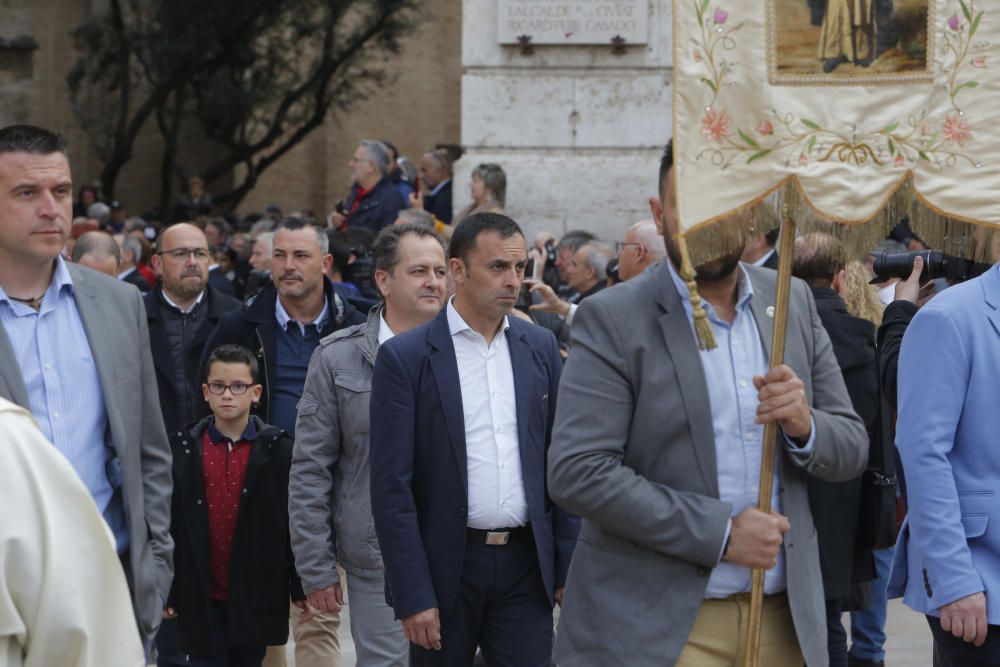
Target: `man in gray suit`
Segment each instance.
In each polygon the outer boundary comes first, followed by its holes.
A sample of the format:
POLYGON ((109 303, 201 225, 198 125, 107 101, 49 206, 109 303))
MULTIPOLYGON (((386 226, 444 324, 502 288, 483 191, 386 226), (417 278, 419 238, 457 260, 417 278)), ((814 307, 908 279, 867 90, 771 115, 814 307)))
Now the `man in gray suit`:
POLYGON ((70 230, 73 190, 65 144, 59 135, 34 126, 10 126, 0 129, 0 396, 30 410, 46 437, 66 457, 87 488, 112 532, 129 584, 140 633, 147 642, 155 634, 171 584, 173 544, 170 535, 171 458, 160 410, 143 303, 135 286, 66 262, 59 256, 70 230))
POLYGON ((741 664, 752 567, 766 569, 761 665, 822 667, 828 663, 824 601, 815 531, 809 509, 805 479, 807 473, 833 482, 857 477, 867 461, 868 440, 862 423, 853 411, 833 352, 806 285, 796 280, 792 290, 785 365, 768 371, 776 287, 775 272, 739 264, 741 250, 697 268, 697 285, 719 347, 699 351, 687 287, 679 275, 671 145, 661 164, 660 199, 650 199, 653 217, 665 237, 669 258, 638 277, 583 301, 573 325, 574 350, 563 374, 549 458, 549 490, 556 503, 585 519, 568 578, 554 657, 560 667, 655 664, 706 667, 741 664), (763 423, 779 423, 779 459, 771 515, 756 510, 763 423))

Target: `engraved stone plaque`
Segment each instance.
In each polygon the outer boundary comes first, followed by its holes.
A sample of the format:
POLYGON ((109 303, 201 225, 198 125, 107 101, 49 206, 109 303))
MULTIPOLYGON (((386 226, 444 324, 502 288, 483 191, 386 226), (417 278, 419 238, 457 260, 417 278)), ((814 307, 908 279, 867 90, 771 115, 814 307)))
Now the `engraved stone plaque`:
POLYGON ((625 44, 646 44, 648 37, 648 25, 649 11, 648 0, 498 0, 498 41, 502 44, 517 44, 522 42, 522 37, 530 37, 530 43, 536 45, 566 45, 609 44, 617 37, 623 38, 625 44))

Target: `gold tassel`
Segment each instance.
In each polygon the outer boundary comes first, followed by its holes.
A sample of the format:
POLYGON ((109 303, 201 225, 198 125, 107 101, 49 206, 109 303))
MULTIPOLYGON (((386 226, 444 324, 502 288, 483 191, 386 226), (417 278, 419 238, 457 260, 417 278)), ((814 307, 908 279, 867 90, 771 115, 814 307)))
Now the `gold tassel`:
POLYGON ((693 317, 696 336, 700 350, 711 350, 717 347, 707 312, 702 305, 702 300, 697 290, 697 285, 695 279, 695 271, 690 256, 684 234, 677 234, 677 240, 682 262, 681 269, 681 276, 689 289, 690 301, 693 307, 693 317))

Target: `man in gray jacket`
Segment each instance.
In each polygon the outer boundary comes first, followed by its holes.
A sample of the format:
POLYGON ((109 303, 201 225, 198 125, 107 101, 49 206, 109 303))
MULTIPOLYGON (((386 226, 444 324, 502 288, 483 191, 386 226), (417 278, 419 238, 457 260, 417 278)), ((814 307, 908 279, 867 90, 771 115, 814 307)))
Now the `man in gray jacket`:
POLYGON ((372 516, 369 485, 369 403, 373 368, 380 345, 394 336, 432 319, 444 305, 446 297, 446 260, 442 241, 429 227, 408 223, 384 228, 373 245, 375 280, 385 303, 371 312, 366 323, 338 331, 323 339, 312 358, 299 407, 290 483, 289 510, 292 545, 298 570, 310 604, 320 611, 338 612, 344 602, 337 562, 347 571, 347 587, 351 603, 351 630, 360 667, 408 665, 408 643, 385 598, 384 572, 372 516))
POLYGON ((793 281, 784 365, 767 370, 777 285, 774 271, 739 264, 742 247, 721 259, 696 267, 696 281, 718 348, 701 351, 695 338, 688 287, 678 274, 672 155, 669 146, 661 166, 661 197, 650 200, 654 219, 666 239, 669 258, 633 279, 583 301, 573 323, 574 348, 562 376, 549 459, 549 490, 555 502, 584 519, 568 577, 553 661, 563 667, 657 664, 684 667, 716 667, 743 663, 751 568, 766 569, 760 663, 769 667, 825 667, 828 663, 825 608, 816 534, 807 497, 806 474, 835 482, 859 476, 867 460, 868 435, 852 407, 830 342, 805 283, 793 281), (764 423, 780 425, 778 461, 770 515, 756 509, 764 423))
MULTIPOLYGON (((0 396, 30 411, 48 440, 65 456, 87 488, 115 538, 117 552, 128 581, 140 636, 148 643, 159 626, 173 575, 173 542, 170 535, 171 457, 159 403, 145 312, 140 294, 134 286, 63 260, 60 253, 70 232, 72 209, 72 178, 64 140, 53 132, 34 126, 10 126, 0 129, 0 396)), ((83 557, 75 554, 59 554, 64 558, 83 557)), ((76 593, 65 589, 62 594, 71 597, 76 593)))

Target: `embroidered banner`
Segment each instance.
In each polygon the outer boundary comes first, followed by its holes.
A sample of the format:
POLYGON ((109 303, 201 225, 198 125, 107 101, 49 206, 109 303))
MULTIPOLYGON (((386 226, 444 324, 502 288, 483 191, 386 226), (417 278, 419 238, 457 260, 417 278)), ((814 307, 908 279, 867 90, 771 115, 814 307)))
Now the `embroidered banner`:
POLYGON ((732 221, 773 193, 823 220, 852 224, 880 221, 886 226, 907 213, 923 228, 933 223, 954 237, 964 222, 1000 226, 1000 83, 996 74, 1000 7, 976 0, 674 0, 674 135, 680 221, 702 258, 709 253, 710 223, 732 221))

